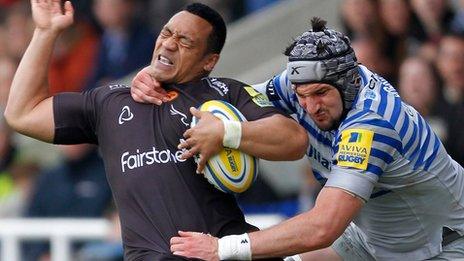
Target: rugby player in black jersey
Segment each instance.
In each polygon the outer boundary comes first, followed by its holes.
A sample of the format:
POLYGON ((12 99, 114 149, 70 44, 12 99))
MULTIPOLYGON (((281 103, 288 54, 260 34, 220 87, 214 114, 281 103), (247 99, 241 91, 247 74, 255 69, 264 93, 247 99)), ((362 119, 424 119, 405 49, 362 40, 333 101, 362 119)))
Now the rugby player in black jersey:
POLYGON ((73 23, 73 7, 68 0, 62 7, 60 0, 31 0, 33 18, 36 26, 32 40, 19 66, 13 81, 5 114, 8 123, 19 132, 43 141, 64 144, 89 143, 99 144, 107 175, 120 216, 126 260, 176 260, 184 258, 170 254, 169 240, 180 231, 199 231, 219 237, 229 234, 238 234, 257 229, 245 222, 233 196, 218 191, 200 175, 195 175, 197 166, 190 156, 200 154, 203 164, 214 151, 210 147, 221 147, 224 141, 226 124, 206 112, 191 111, 201 119, 194 128, 188 127, 192 117, 188 110, 208 100, 218 99, 227 101, 239 109, 249 121, 241 124, 241 137, 238 141, 240 150, 264 159, 277 160, 291 160, 300 158, 304 155, 308 140, 305 131, 293 120, 281 114, 267 101, 243 84, 234 80, 207 77, 216 63, 225 40, 225 26, 221 17, 213 10, 201 4, 192 4, 172 17, 162 30, 156 41, 151 67, 153 77, 163 84, 170 98, 160 106, 140 104, 133 101, 128 87, 121 85, 104 86, 84 93, 66 93, 49 96, 47 72, 54 43, 61 32, 73 23), (181 147, 191 149, 186 151, 178 148, 179 142, 181 147))

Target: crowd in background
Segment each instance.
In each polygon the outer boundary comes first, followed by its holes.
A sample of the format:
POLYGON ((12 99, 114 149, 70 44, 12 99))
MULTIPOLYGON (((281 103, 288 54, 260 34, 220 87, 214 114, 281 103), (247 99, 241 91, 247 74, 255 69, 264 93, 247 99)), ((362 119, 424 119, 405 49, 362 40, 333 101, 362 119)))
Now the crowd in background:
POLYGON ((460 163, 464 164, 464 121, 461 121, 464 111, 464 1, 430 0, 380 0, 376 1, 368 0, 343 0, 341 8, 341 17, 345 30, 350 37, 359 61, 391 82, 396 86, 403 100, 415 107, 430 123, 434 130, 441 139, 450 155, 460 163))
MULTIPOLYGON (((344 31, 348 34, 360 62, 393 83, 404 100, 416 108, 429 122, 453 158, 464 166, 464 51, 464 0, 342 0, 340 7, 340 16, 344 31)), ((72 2, 76 9, 75 24, 61 36, 56 46, 50 66, 50 87, 52 93, 67 91, 83 91, 113 82, 150 63, 155 38, 161 26, 180 8, 193 0, 77 0, 72 2)), ((87 145, 59 146, 61 158, 53 165, 43 169, 38 162, 25 158, 13 140, 14 135, 0 115, 0 218, 11 217, 109 217, 114 221, 115 211, 111 203, 111 193, 105 180, 104 169, 95 147, 87 145)), ((10 85, 15 71, 33 33, 33 25, 30 15, 29 0, 0 0, 0 113, 4 109, 10 85)), ((229 23, 279 0, 199 0, 218 10, 229 23)), ((281 200, 262 180, 240 199, 246 202, 265 202, 281 200)), ((46 253, 47 245, 35 243, 24 247, 31 261, 46 253)), ((100 245, 80 246, 83 260, 97 253, 105 253, 100 245)))

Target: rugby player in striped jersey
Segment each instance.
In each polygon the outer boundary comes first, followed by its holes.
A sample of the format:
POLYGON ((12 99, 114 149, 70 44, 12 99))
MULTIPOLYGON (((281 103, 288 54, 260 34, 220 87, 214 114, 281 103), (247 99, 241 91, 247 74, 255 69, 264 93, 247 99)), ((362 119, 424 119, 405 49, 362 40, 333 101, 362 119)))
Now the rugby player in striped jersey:
MULTIPOLYGON (((395 89, 385 79, 358 63, 348 38, 340 32, 326 28, 324 20, 312 19, 312 28, 297 38, 285 53, 290 58, 286 70, 265 83, 253 86, 259 91, 266 94, 275 106, 296 115, 300 124, 307 130, 311 142, 307 152, 315 176, 324 186, 317 198, 314 208, 273 227, 259 232, 216 238, 192 232, 180 232, 178 237, 171 238, 171 249, 175 254, 208 260, 229 259, 246 259, 307 253, 291 257, 295 259, 338 260, 449 260, 464 259, 464 169, 448 155, 441 142, 421 115, 412 107, 402 101, 395 89)), ((135 79, 133 84, 147 88, 146 84, 135 79)))

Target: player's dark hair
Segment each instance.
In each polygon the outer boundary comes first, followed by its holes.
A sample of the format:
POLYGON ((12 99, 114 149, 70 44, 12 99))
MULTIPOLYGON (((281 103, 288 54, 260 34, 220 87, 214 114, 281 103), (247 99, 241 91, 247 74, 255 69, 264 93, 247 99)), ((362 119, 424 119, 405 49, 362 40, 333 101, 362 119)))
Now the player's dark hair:
MULTIPOLYGON (((312 31, 315 32, 323 32, 326 28, 327 21, 324 20, 318 17, 313 17, 310 22, 311 22, 312 31)), ((290 54, 293 49, 297 43, 299 39, 292 39, 292 41, 284 50, 283 54, 287 56, 290 56, 290 54)), ((319 52, 324 50, 326 48, 325 47, 322 42, 318 42, 318 47, 317 49, 319 52)))
POLYGON ((198 16, 209 22, 213 28, 207 40, 207 53, 215 53, 219 54, 223 48, 226 38, 227 31, 226 27, 225 22, 220 14, 209 6, 199 3, 193 3, 186 6, 183 10, 198 16))
POLYGON ((296 45, 297 41, 297 40, 293 38, 291 44, 288 45, 283 52, 284 55, 286 56, 290 56, 291 52, 296 45))
POLYGON ((325 30, 326 28, 327 21, 324 20, 318 17, 314 17, 311 19, 311 23, 312 29, 314 32, 321 32, 325 30))

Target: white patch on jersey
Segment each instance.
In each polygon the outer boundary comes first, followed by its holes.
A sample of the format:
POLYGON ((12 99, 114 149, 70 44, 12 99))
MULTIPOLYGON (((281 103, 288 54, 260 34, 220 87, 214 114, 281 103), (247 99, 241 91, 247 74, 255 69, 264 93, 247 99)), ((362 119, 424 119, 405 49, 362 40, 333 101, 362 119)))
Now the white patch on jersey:
POLYGON ((170 111, 171 115, 180 115, 181 117, 181 121, 184 125, 188 127, 190 125, 187 121, 187 115, 181 112, 174 108, 173 104, 171 104, 171 108, 170 111))
POLYGON ((108 86, 110 90, 118 89, 123 88, 129 88, 129 86, 120 84, 112 84, 114 85, 110 85, 108 86))
POLYGON ((124 106, 122 109, 121 114, 119 116, 119 121, 118 121, 120 125, 133 119, 134 117, 134 115, 130 110, 129 106, 124 106))
POLYGON ((377 98, 377 96, 375 92, 371 90, 367 89, 365 92, 364 97, 367 99, 376 100, 377 98))
POLYGON ((218 91, 221 96, 225 96, 228 93, 229 89, 225 83, 220 81, 216 78, 207 78, 207 83, 208 81, 209 86, 217 91, 218 91))

